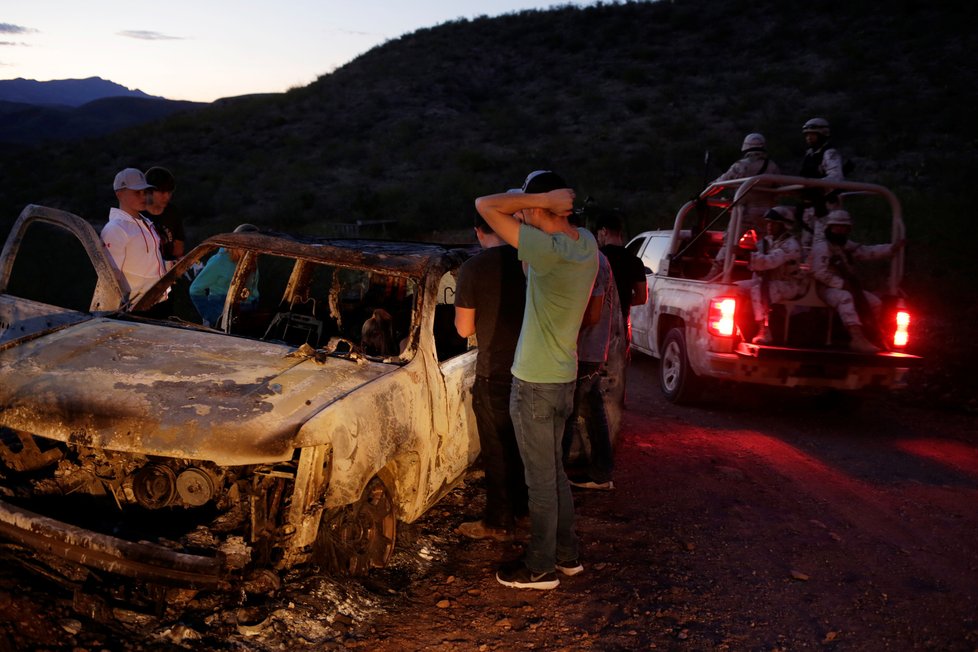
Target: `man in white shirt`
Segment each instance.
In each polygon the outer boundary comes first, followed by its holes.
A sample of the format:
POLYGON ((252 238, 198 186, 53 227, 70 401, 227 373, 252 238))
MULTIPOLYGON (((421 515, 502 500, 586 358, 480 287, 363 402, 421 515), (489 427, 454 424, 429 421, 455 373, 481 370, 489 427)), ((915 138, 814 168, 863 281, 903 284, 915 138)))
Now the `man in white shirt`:
POLYGON ((130 304, 134 302, 166 272, 166 266, 160 250, 160 239, 151 221, 143 217, 140 212, 146 210, 146 191, 152 188, 141 171, 134 168, 126 168, 116 175, 113 185, 120 207, 110 209, 108 222, 101 231, 101 238, 127 287, 122 288, 129 291, 130 304))

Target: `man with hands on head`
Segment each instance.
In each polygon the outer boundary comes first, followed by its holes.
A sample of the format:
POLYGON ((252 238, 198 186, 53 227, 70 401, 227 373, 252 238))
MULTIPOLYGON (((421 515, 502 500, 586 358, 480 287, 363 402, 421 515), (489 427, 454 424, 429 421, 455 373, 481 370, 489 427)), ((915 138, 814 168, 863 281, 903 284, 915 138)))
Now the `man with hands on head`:
POLYGON ((562 463, 562 440, 565 424, 573 405, 573 394, 577 376, 577 338, 598 269, 597 243, 589 231, 572 226, 568 219, 573 210, 574 192, 555 172, 539 170, 528 175, 519 193, 504 192, 478 198, 475 203, 477 211, 504 241, 515 247, 527 270, 526 308, 512 368, 513 384, 510 399, 510 410, 524 467, 528 491, 531 538, 523 559, 502 565, 495 576, 502 585, 519 588, 552 589, 559 585, 557 571, 569 576, 582 572, 574 523, 574 510, 570 487, 562 463))

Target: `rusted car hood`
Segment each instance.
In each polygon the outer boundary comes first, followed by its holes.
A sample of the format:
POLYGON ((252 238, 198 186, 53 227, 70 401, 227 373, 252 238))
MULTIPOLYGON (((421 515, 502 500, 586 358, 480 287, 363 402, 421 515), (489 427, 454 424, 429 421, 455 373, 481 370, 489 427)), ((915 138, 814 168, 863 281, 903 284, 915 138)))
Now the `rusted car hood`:
POLYGON ((361 385, 396 368, 392 365, 329 358, 323 363, 304 357, 289 357, 293 347, 218 334, 101 317, 0 352, 0 425, 86 446, 150 455, 209 460, 223 464, 246 464, 291 459, 295 431, 309 416, 361 385))

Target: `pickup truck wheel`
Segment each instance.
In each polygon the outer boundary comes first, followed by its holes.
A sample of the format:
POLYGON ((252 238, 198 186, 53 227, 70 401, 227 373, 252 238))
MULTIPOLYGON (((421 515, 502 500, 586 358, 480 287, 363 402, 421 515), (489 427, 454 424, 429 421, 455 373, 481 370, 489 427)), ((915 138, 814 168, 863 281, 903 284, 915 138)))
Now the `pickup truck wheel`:
POLYGON ((703 381, 691 369, 688 358, 684 332, 681 328, 672 328, 667 334, 663 343, 662 354, 659 366, 660 386, 664 395, 670 402, 679 403, 688 403, 697 397, 702 389, 703 381))
POLYGON ((357 576, 365 575, 371 567, 383 567, 389 559, 394 549, 396 530, 396 519, 393 501, 387 487, 379 477, 373 477, 355 503, 324 513, 314 548, 314 561, 332 574, 357 576))

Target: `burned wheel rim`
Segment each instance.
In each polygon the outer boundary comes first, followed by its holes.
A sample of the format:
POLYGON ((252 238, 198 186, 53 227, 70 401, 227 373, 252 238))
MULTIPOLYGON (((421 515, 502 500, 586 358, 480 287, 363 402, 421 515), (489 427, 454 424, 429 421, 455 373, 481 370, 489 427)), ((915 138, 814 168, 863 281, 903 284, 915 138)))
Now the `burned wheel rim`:
POLYGON ((393 502, 385 484, 375 476, 368 484, 356 503, 326 513, 320 526, 316 547, 316 561, 333 574, 364 575, 371 567, 383 567, 392 553, 395 541, 396 521, 393 502))

